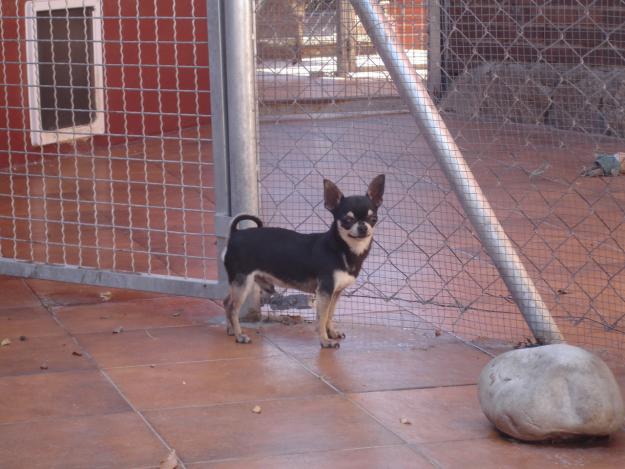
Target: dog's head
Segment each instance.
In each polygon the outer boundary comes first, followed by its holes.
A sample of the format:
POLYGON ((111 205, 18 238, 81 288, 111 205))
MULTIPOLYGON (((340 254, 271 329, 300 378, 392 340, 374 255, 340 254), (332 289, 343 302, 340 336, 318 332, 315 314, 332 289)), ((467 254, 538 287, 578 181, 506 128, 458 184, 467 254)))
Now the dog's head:
POLYGON ((373 233, 373 229, 377 221, 377 211, 382 203, 385 183, 385 175, 381 174, 374 178, 369 185, 366 194, 362 196, 351 196, 345 197, 334 183, 326 179, 324 181, 324 199, 325 207, 333 214, 340 236, 356 254, 361 254, 369 247, 373 233))

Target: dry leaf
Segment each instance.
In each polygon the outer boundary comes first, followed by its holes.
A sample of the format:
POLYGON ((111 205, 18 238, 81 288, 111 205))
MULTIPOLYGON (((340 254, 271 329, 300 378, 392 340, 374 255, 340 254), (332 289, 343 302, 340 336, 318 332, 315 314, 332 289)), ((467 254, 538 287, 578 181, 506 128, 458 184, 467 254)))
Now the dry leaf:
POLYGON ((109 291, 105 291, 107 292, 101 292, 99 295, 103 302, 104 301, 109 301, 112 297, 112 293, 109 291))
POLYGON ((20 341, 26 341, 27 339, 27 337, 23 335, 22 334, 19 338, 20 341))
POLYGON ((262 408, 260 406, 256 405, 252 410, 253 413, 260 414, 262 412, 262 408))
POLYGON ((7 346, 11 344, 11 340, 9 338, 5 338, 0 342, 0 346, 5 347, 3 346, 7 346))
POLYGON ((72 355, 77 356, 83 356, 83 353, 82 352, 74 351, 73 350, 72 355))
POLYGON ((159 469, 176 469, 178 466, 178 459, 176 453, 176 451, 172 449, 167 457, 163 460, 160 463, 159 469))
POLYGON ((404 417, 400 418, 400 423, 406 425, 410 425, 413 423, 408 419, 409 418, 404 417))
POLYGON ((48 369, 48 365, 44 363, 45 364, 40 365, 40 369, 42 370, 46 370, 48 369))
POLYGON ((437 337, 441 335, 442 333, 441 329, 437 328, 435 330, 435 336, 437 336, 437 337))
POLYGON ((173 313, 172 316, 173 317, 178 317, 182 314, 181 313, 180 311, 177 311, 173 313))
POLYGON ((124 330, 122 326, 120 326, 112 330, 112 333, 115 334, 119 334, 123 332, 124 330))

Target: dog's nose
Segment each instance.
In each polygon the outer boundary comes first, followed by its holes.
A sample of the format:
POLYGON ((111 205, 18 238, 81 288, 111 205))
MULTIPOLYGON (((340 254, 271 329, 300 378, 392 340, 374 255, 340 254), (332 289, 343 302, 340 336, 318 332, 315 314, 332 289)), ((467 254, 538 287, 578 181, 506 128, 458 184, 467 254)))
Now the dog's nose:
POLYGON ((368 231, 367 227, 362 221, 358 226, 358 234, 361 235, 366 235, 368 231))

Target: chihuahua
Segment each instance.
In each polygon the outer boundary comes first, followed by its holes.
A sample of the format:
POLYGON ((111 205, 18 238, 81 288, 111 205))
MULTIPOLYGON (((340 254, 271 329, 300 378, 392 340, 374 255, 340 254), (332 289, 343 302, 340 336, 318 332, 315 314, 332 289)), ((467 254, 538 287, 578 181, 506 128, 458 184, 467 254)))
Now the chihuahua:
POLYGON ((374 228, 377 221, 377 211, 382 203, 386 176, 380 175, 371 180, 365 196, 345 196, 333 182, 324 179, 324 206, 333 214, 333 222, 328 231, 323 233, 303 234, 280 228, 264 227, 260 219, 251 215, 239 215, 231 222, 230 237, 223 259, 228 276, 230 291, 224 302, 229 335, 235 335, 237 343, 250 343, 250 338, 242 332, 239 320, 239 311, 254 283, 267 292, 272 293, 275 285, 315 294, 315 300, 321 348, 339 348, 339 341, 346 336, 334 327, 332 320, 337 301, 343 290, 354 283, 371 248, 374 228), (258 227, 239 230, 237 225, 244 220, 252 220, 258 227))

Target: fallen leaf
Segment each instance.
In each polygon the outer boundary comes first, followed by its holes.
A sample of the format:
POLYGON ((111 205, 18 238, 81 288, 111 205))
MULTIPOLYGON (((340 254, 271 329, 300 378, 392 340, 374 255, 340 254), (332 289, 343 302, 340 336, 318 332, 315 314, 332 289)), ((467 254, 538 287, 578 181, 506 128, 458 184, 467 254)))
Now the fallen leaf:
POLYGON ((83 356, 83 353, 82 352, 74 351, 73 350, 72 355, 77 356, 83 356))
POLYGON ((441 329, 437 328, 435 330, 435 336, 437 336, 437 337, 441 335, 442 333, 441 329))
POLYGON ((9 338, 5 338, 0 342, 0 346, 5 347, 3 346, 7 346, 11 344, 11 340, 9 338))
POLYGON ((112 330, 112 333, 115 334, 119 334, 123 332, 124 330, 122 326, 120 326, 112 330))
POLYGON ((107 292, 101 292, 99 295, 103 302, 104 301, 109 301, 112 297, 112 293, 109 291, 105 291, 107 292))
POLYGON ((45 364, 40 365, 40 369, 42 370, 46 370, 48 369, 48 365, 44 363, 45 364))
POLYGON ((159 469, 176 469, 178 466, 178 459, 176 453, 176 451, 172 449, 167 457, 163 460, 160 463, 159 469))
POLYGON ((253 413, 260 414, 262 412, 262 408, 260 406, 256 405, 252 410, 253 413))
POLYGON ((22 334, 19 338, 20 341, 26 341, 27 339, 27 337, 23 335, 22 334))
POLYGON ((559 295, 563 295, 568 294, 568 291, 564 289, 558 289, 557 292, 559 295))
POLYGON ((409 418, 404 417, 400 418, 400 423, 406 425, 410 425, 413 423, 408 419, 409 418))
POLYGON ((150 367, 151 368, 155 368, 156 365, 155 364, 151 364, 150 367))
POLYGON ((178 317, 182 314, 181 313, 180 311, 177 311, 173 313, 172 316, 173 317, 178 317))

